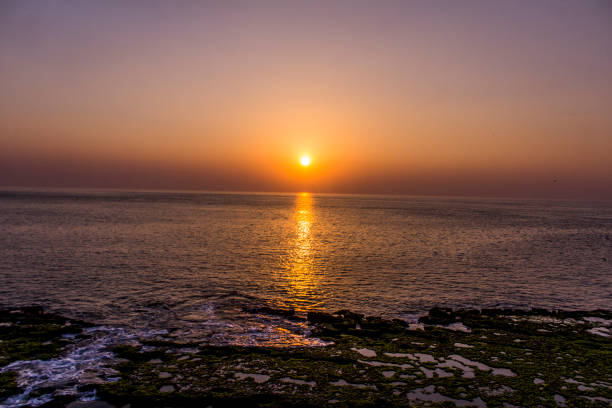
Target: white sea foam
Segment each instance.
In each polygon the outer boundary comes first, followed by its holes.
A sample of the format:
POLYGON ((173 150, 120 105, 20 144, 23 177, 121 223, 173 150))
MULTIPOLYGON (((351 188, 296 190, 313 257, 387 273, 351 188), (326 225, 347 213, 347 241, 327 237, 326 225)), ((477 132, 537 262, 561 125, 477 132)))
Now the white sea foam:
MULTIPOLYGON (((19 374, 17 381, 18 385, 24 389, 23 393, 8 398, 3 404, 8 408, 20 407, 25 405, 36 406, 41 405, 51 400, 52 396, 47 394, 34 398, 29 397, 32 392, 42 388, 53 387, 66 394, 71 394, 86 398, 91 393, 78 393, 77 386, 87 384, 96 384, 116 380, 118 373, 110 367, 117 360, 113 353, 108 350, 109 346, 119 343, 126 344, 135 343, 140 334, 120 328, 95 327, 83 329, 83 333, 92 337, 67 348, 62 356, 48 360, 32 360, 16 361, 2 368, 0 372, 15 371, 19 374)), ((156 333, 148 333, 152 335, 156 333)))

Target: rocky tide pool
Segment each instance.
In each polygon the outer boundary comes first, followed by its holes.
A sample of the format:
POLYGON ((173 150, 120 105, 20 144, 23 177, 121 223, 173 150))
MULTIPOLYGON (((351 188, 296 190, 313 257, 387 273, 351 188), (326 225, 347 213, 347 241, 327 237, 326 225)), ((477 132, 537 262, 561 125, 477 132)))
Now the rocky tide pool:
POLYGON ((302 406, 321 407, 384 406, 565 407, 580 406, 607 407, 612 404, 612 313, 607 311, 575 312, 524 311, 512 309, 453 310, 435 308, 412 324, 398 319, 390 320, 344 311, 333 313, 313 311, 302 317, 289 310, 252 310, 253 315, 279 315, 309 328, 302 345, 276 346, 214 345, 206 342, 182 341, 167 330, 155 332, 98 326, 45 312, 39 307, 3 310, 0 315, 0 407, 41 407, 100 408, 109 407, 302 406))

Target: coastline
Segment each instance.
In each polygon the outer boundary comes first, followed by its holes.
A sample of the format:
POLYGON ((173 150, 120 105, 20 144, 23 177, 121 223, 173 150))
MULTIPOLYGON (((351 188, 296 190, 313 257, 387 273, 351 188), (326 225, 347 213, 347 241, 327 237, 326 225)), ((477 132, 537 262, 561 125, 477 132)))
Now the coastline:
MULTIPOLYGON (((140 339, 126 333, 121 344, 106 343, 95 335, 102 329, 86 322, 71 320, 33 307, 0 310, 0 405, 8 407, 36 406, 45 407, 113 407, 254 406, 426 406, 440 404, 444 406, 609 406, 612 402, 612 370, 608 364, 612 355, 612 311, 597 310, 589 312, 503 309, 461 310, 434 308, 415 325, 396 319, 390 320, 344 311, 335 313, 311 312, 307 318, 313 328, 311 336, 321 339, 321 346, 274 347, 215 346, 194 342, 168 341, 153 337, 140 339), (25 372, 32 374, 33 364, 43 371, 59 366, 67 359, 72 361, 72 376, 58 376, 55 385, 41 381, 37 386, 27 385, 25 372)), ((268 308, 252 312, 292 316, 292 312, 268 308)))

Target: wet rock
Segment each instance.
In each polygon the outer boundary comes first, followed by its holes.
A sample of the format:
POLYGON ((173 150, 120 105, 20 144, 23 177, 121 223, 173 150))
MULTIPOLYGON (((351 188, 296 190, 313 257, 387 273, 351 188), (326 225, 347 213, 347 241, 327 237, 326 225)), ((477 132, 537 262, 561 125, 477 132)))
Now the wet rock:
POLYGON ((460 320, 460 316, 451 309, 449 308, 433 307, 435 308, 430 309, 427 316, 420 317, 418 322, 432 325, 447 325, 455 322, 460 320))
POLYGON ((408 323, 402 320, 398 319, 387 320, 379 317, 369 317, 366 319, 362 319, 361 326, 364 331, 366 336, 369 333, 375 335, 385 332, 390 333, 402 332, 408 327, 408 323))
POLYGON ((41 387, 36 389, 31 392, 30 391, 30 396, 35 398, 46 394, 52 394, 56 389, 56 387, 52 386, 47 386, 45 387, 41 387))
POLYGON ((66 408, 115 408, 114 406, 106 402, 102 401, 74 401, 67 405, 66 404, 66 408))
POLYGON ((85 383, 87 384, 82 384, 78 386, 78 391, 81 392, 86 392, 95 390, 98 386, 98 384, 90 383, 85 383))
POLYGON ((340 310, 335 313, 335 315, 341 316, 344 321, 348 320, 354 322, 361 322, 365 316, 362 314, 352 312, 349 310, 340 310))
POLYGON ((366 317, 362 314, 354 313, 347 310, 341 310, 332 314, 321 312, 308 312, 308 320, 312 323, 317 324, 316 335, 333 336, 342 333, 347 333, 354 334, 357 330, 359 336, 376 336, 385 333, 404 331, 408 323, 399 319, 384 319, 380 317, 366 317))
POLYGON ((311 311, 313 312, 308 312, 307 316, 307 320, 313 323, 321 323, 336 324, 341 323, 343 319, 341 316, 323 312, 311 311))
POLYGON ((71 403, 75 401, 75 397, 74 396, 64 395, 58 395, 60 396, 55 396, 53 400, 38 406, 38 408, 65 408, 71 403))

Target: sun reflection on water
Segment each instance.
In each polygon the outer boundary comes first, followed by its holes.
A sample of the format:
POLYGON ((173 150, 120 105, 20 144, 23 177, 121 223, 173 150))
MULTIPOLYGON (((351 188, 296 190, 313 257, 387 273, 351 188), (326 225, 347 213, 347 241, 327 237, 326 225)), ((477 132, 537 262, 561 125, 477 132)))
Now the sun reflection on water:
POLYGON ((285 278, 286 278, 287 299, 285 300, 289 305, 297 310, 306 310, 314 308, 319 305, 322 301, 318 292, 318 286, 319 274, 317 270, 313 248, 314 242, 312 231, 315 220, 313 196, 308 193, 301 193, 297 195, 294 214, 296 234, 289 253, 288 266, 285 278))

